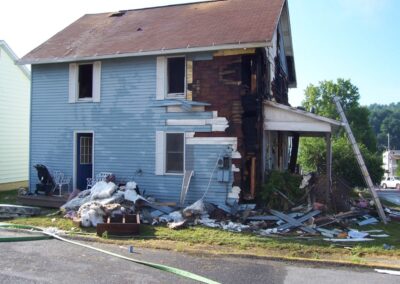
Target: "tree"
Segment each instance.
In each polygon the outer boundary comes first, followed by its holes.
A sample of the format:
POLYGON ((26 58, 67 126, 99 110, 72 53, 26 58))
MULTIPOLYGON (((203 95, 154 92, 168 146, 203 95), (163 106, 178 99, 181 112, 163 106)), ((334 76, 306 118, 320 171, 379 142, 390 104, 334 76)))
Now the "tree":
MULTIPOLYGON (((384 172, 381 167, 382 161, 381 155, 377 153, 377 148, 376 137, 372 128, 369 122, 369 110, 359 105, 359 101, 360 95, 357 87, 352 84, 349 80, 339 79, 335 82, 331 81, 326 81, 320 82, 318 86, 310 85, 305 91, 305 99, 302 105, 307 109, 313 109, 316 114, 338 120, 340 120, 340 118, 332 98, 335 94, 339 98, 355 137, 358 143, 366 164, 368 168, 372 179, 375 183, 379 182, 384 172)), ((332 167, 334 174, 341 177, 346 180, 353 186, 365 186, 364 182, 353 152, 346 136, 344 129, 340 129, 333 138, 332 144, 333 154, 333 160, 332 167)), ((302 138, 300 144, 299 163, 305 171, 313 171, 324 172, 326 168, 326 146, 323 138, 302 138)))
POLYGON ((393 102, 392 104, 386 105, 373 104, 368 107, 371 114, 369 119, 372 126, 374 132, 377 137, 379 151, 383 151, 387 149, 388 143, 388 134, 390 134, 390 148, 400 150, 400 103, 394 104, 393 102))

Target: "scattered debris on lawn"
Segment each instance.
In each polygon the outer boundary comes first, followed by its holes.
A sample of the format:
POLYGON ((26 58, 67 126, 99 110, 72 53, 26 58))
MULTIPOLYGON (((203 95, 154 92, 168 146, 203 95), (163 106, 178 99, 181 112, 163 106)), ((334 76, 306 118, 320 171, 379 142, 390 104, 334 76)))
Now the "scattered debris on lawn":
MULTIPOLYGON (((344 190, 337 188, 344 188, 344 182, 336 182, 333 187, 337 193, 335 206, 324 204, 325 195, 320 194, 326 179, 312 175, 305 175, 299 187, 304 191, 296 196, 283 188, 272 190, 276 201, 280 199, 287 203, 280 211, 254 204, 236 204, 231 205, 213 204, 207 201, 206 196, 185 207, 178 203, 158 203, 154 197, 141 194, 135 181, 131 181, 119 186, 114 183, 115 179, 105 179, 94 184, 90 189, 83 191, 60 207, 65 217, 71 219, 78 225, 84 227, 97 227, 97 233, 101 236, 105 234, 126 235, 138 234, 140 224, 158 225, 163 224, 172 229, 176 230, 190 226, 199 225, 235 232, 249 232, 264 236, 297 236, 302 238, 317 237, 330 242, 361 242, 370 241, 377 238, 385 238, 390 236, 381 230, 355 230, 361 227, 379 222, 377 212, 373 201, 365 198, 360 194, 357 198, 343 197, 344 190), (343 209, 338 213, 333 215, 333 207, 343 209)), ((400 211, 387 207, 384 212, 393 220, 400 220, 400 211)), ((4 211, 0 205, 0 214, 4 211)))

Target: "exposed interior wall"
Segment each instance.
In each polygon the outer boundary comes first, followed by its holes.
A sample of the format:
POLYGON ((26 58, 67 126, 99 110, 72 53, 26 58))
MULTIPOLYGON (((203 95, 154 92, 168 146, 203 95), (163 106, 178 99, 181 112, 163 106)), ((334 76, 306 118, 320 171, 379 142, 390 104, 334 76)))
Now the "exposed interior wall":
POLYGON ((209 60, 193 61, 193 83, 191 87, 193 100, 210 103, 205 109, 209 111, 218 111, 218 116, 225 117, 229 122, 229 127, 224 131, 208 133, 196 133, 195 137, 237 137, 237 149, 242 158, 233 160, 234 167, 238 169, 234 174, 233 186, 239 186, 242 190, 242 197, 247 198, 254 197, 255 191, 263 174, 262 163, 262 123, 262 101, 270 96, 269 91, 269 77, 265 52, 260 50, 254 50, 242 51, 227 51, 215 53, 213 58, 209 60))

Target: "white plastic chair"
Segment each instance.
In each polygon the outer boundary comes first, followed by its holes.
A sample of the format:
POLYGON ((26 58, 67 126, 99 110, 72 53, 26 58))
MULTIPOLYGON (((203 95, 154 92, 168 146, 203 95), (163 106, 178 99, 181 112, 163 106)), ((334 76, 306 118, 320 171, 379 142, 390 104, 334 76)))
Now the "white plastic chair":
POLYGON ((62 194, 63 186, 67 186, 67 191, 70 192, 70 187, 71 177, 67 176, 66 176, 60 171, 54 171, 53 178, 55 185, 54 189, 53 187, 53 191, 54 193, 57 189, 58 187, 58 196, 62 196, 62 194))
POLYGON ((89 189, 93 187, 97 182, 101 181, 105 181, 108 176, 112 175, 112 173, 108 172, 100 172, 93 178, 87 178, 87 188, 85 189, 89 189))

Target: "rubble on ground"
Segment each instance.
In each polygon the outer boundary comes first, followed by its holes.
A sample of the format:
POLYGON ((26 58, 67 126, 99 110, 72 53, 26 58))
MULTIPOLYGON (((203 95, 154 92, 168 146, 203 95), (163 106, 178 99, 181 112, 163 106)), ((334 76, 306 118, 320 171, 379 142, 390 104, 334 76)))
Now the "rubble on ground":
MULTIPOLYGON (((302 204, 293 206, 289 210, 281 211, 263 208, 258 208, 255 204, 225 205, 208 203, 206 198, 198 200, 186 207, 181 207, 173 203, 158 203, 154 198, 141 195, 135 182, 129 182, 124 186, 117 187, 113 182, 102 182, 95 183, 92 189, 83 191, 79 195, 62 206, 66 218, 71 218, 84 227, 93 227, 107 219, 128 214, 139 214, 141 223, 151 225, 165 225, 172 229, 180 229, 185 227, 198 225, 235 232, 249 232, 263 236, 290 236, 313 237, 320 236, 323 240, 331 242, 351 242, 368 241, 378 238, 389 237, 386 233, 378 230, 372 231, 358 230, 364 226, 379 223, 378 216, 373 202, 361 196, 355 199, 349 199, 348 211, 332 214, 327 205, 318 200, 310 204, 310 199, 302 204)), ((400 220, 400 212, 391 208, 385 208, 387 216, 396 220, 400 220)), ((301 186, 307 188, 310 177, 306 176, 301 186)))

